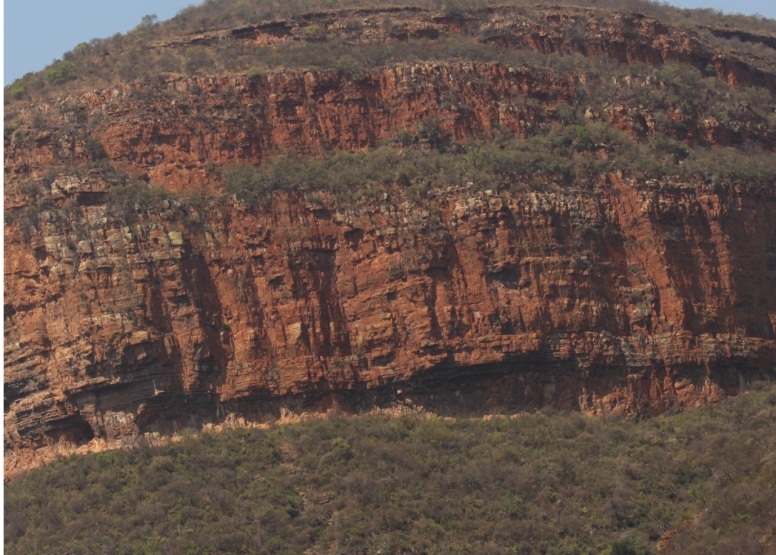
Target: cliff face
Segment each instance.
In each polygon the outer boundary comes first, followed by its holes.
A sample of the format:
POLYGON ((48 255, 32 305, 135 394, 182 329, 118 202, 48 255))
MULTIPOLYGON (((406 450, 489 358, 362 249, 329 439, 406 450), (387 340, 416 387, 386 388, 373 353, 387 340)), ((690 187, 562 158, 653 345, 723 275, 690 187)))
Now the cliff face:
MULTIPOLYGON (((438 117, 442 133, 456 141, 500 132, 525 137, 560 123, 562 108, 581 104, 585 75, 561 78, 551 71, 486 63, 431 63, 371 70, 361 79, 344 78, 335 72, 279 72, 252 82, 242 76, 161 79, 157 82, 122 85, 42 107, 52 117, 52 128, 8 141, 6 151, 6 172, 13 177, 44 172, 47 167, 88 161, 95 158, 95 148, 125 170, 178 192, 217 188, 219 179, 215 170, 236 163, 257 163, 290 149, 307 154, 319 154, 329 149, 355 151, 394 139, 403 132, 415 132, 421 122, 438 117), (62 105, 68 106, 64 116, 60 114, 62 105)), ((680 101, 658 108, 640 105, 636 98, 630 97, 586 114, 587 122, 602 121, 638 137, 651 137, 658 131, 676 133, 671 125, 684 125, 683 139, 705 146, 731 146, 749 143, 770 149, 776 144, 776 129, 771 121, 755 113, 742 114, 741 119, 722 121, 716 112, 705 112, 680 101), (658 130, 656 120, 667 117, 670 125, 658 130)), ((640 81, 625 79, 619 85, 625 89, 647 91, 667 86, 650 77, 640 81)))
POLYGON ((526 97, 538 95, 557 101, 574 96, 574 83, 562 82, 551 75, 490 64, 431 64, 371 71, 363 80, 344 79, 335 72, 283 72, 252 82, 241 76, 209 78, 175 78, 159 83, 121 87, 87 94, 78 99, 78 107, 85 115, 100 114, 101 120, 94 130, 80 129, 61 142, 60 135, 49 134, 18 145, 12 144, 5 164, 10 171, 27 172, 61 160, 87 160, 90 154, 85 145, 87 135, 97 138, 108 157, 136 174, 145 175, 168 188, 180 191, 215 185, 217 177, 210 169, 240 162, 255 163, 293 147, 305 153, 321 153, 325 147, 353 151, 373 146, 378 139, 390 139, 403 130, 415 130, 418 122, 430 116, 444 117, 446 129, 458 140, 498 128, 514 132, 530 127, 535 112, 542 113, 549 108, 520 106, 526 97), (440 110, 440 104, 450 98, 457 100, 440 110))
MULTIPOLYGON (((331 205, 309 205, 293 195, 276 198, 270 210, 253 212, 230 203, 190 216, 197 221, 188 225, 165 215, 129 227, 111 225, 103 205, 84 206, 70 223, 41 213, 40 231, 26 240, 10 225, 6 233, 6 435, 14 454, 6 455, 8 473, 25 467, 30 458, 53 455, 58 444, 114 442, 148 431, 172 431, 197 419, 217 421, 231 414, 257 419, 284 408, 314 410, 335 400, 352 409, 398 403, 458 414, 538 408, 546 404, 603 415, 646 415, 705 402, 737 391, 740 379, 768 378, 776 367, 776 294, 776 194, 743 186, 629 181, 610 175, 576 189, 541 193, 440 191, 425 210, 408 207, 398 190, 378 206, 339 211, 331 205)), ((74 197, 93 195, 101 184, 60 179, 53 186, 74 197)))
MULTIPOLYGON (((276 193, 267 208, 248 208, 231 199, 193 202, 165 199, 153 216, 127 223, 108 210, 109 184, 102 176, 63 172, 50 183, 32 229, 10 222, 5 228, 5 418, 6 478, 64 452, 118 446, 143 434, 242 417, 256 422, 289 411, 328 409, 333 403, 352 411, 387 406, 424 407, 447 415, 532 410, 548 405, 600 415, 643 416, 694 405, 736 393, 742 381, 776 378, 776 187, 699 177, 685 180, 607 173, 558 188, 545 179, 541 190, 513 181, 500 190, 476 191, 470 187, 432 189, 424 203, 413 202, 404 187, 389 188, 380 202, 341 207, 325 195, 311 205, 300 193, 276 193)), ((326 149, 359 150, 412 130, 433 115, 454 142, 497 131, 526 136, 561 122, 559 104, 577 105, 587 76, 561 77, 551 71, 486 63, 435 63, 370 70, 357 79, 332 72, 280 71, 252 80, 237 76, 163 78, 93 92, 35 108, 52 114, 49 128, 6 139, 6 209, 25 210, 31 201, 12 183, 52 167, 92 160, 97 149, 120 168, 179 192, 220 187, 217 169, 233 163, 257 163, 289 147, 311 155, 326 149)), ((660 108, 684 128, 682 139, 704 145, 748 145, 772 150, 775 130, 765 117, 728 122, 678 103, 660 108)), ((692 38, 633 17, 623 38, 625 61, 716 63, 719 72, 727 66, 692 38)), ((584 20, 605 38, 587 43, 557 29, 506 21, 495 10, 488 21, 492 39, 538 49, 574 47, 592 55, 615 47, 598 19, 584 20)), ((604 121, 639 138, 654 134, 659 113, 631 99, 585 114, 587 121, 604 121)), ((459 23, 424 15, 389 28, 452 31, 459 23)), ((619 83, 624 88, 666 86, 649 79, 619 83)), ((258 27, 240 31, 247 40, 262 41, 258 27)), ((297 25, 277 40, 293 40, 297 25)))

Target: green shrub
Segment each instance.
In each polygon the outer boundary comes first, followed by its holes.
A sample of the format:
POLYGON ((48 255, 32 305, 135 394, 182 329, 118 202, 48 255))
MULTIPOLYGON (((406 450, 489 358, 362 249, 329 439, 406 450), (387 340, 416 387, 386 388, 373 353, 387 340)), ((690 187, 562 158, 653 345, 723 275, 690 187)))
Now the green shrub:
POLYGON ((304 33, 306 40, 320 40, 325 38, 325 29, 321 25, 313 24, 306 27, 305 26, 304 33))
POLYGON ((91 50, 91 46, 89 43, 85 42, 80 42, 82 43, 77 44, 75 48, 73 50, 74 54, 79 55, 77 56, 83 55, 87 53, 91 50))
POLYGON ((443 11, 447 16, 455 19, 459 19, 463 17, 465 13, 469 10, 470 4, 464 1, 460 0, 445 0, 444 4, 443 11))
POLYGON ((614 542, 608 551, 608 555, 651 555, 654 551, 640 542, 635 541, 628 539, 622 539, 614 542))
POLYGON ((591 137, 590 130, 585 126, 577 128, 574 141, 576 147, 580 150, 590 150, 595 146, 591 137))
POLYGON ((77 77, 78 67, 73 62, 60 60, 54 62, 44 73, 45 80, 50 83, 56 85, 61 84, 74 79, 77 77))
POLYGON ((7 86, 5 90, 6 95, 16 99, 23 97, 25 93, 25 88, 24 84, 21 79, 16 79, 12 84, 7 86))
POLYGON ((345 54, 336 58, 331 65, 331 68, 343 75, 349 76, 358 81, 364 79, 364 69, 363 64, 348 54, 345 54))
POLYGON ((256 81, 266 76, 266 71, 263 69, 256 66, 251 66, 245 73, 246 78, 250 81, 256 81))
POLYGON ((146 28, 154 26, 157 22, 158 19, 156 14, 148 14, 142 17, 140 26, 146 28))
POLYGON ((106 206, 108 214, 127 223, 133 223, 138 220, 138 215, 151 211, 162 211, 161 202, 175 199, 175 195, 159 187, 135 181, 129 181, 128 183, 112 187, 109 192, 106 206))

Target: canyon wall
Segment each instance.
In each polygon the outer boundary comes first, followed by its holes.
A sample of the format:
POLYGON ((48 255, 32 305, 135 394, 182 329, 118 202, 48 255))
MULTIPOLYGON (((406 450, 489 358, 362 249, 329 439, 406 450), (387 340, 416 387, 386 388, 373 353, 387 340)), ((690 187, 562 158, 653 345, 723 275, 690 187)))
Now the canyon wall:
MULTIPOLYGON (((47 129, 14 136, 6 142, 5 170, 10 179, 43 173, 52 166, 72 165, 106 157, 120 168, 176 192, 217 189, 221 179, 216 170, 238 163, 258 164, 265 159, 293 149, 299 154, 314 155, 333 150, 356 151, 395 140, 404 132, 415 133, 421 123, 435 117, 445 138, 459 142, 504 132, 524 138, 561 123, 563 107, 584 105, 585 75, 561 77, 551 70, 486 63, 462 63, 450 62, 372 69, 361 79, 344 78, 335 72, 282 71, 252 81, 243 76, 188 77, 161 78, 149 83, 125 84, 37 108, 50 115, 51 125, 47 129)), ((685 130, 679 138, 704 146, 739 146, 747 142, 771 150, 776 143, 776 128, 771 121, 750 110, 734 120, 723 121, 717 113, 707 113, 680 101, 666 107, 645 106, 629 94, 619 101, 585 113, 587 122, 604 122, 635 137, 648 138, 660 132, 677 134, 672 126, 682 124, 685 130)), ((618 85, 624 89, 649 91, 666 87, 655 79, 633 80, 625 78, 618 85)))
MULTIPOLYGON (((438 117, 443 131, 456 142, 504 131, 524 137, 563 121, 563 107, 586 105, 618 88, 624 91, 609 104, 586 114, 586 122, 603 121, 643 139, 658 132, 677 135, 670 124, 684 126, 676 138, 699 145, 738 146, 750 141, 771 150, 776 142, 774 122, 752 111, 739 111, 731 121, 720 117, 719 111, 706 110, 683 94, 656 104, 644 101, 650 90, 688 87, 662 82, 653 74, 636 80, 624 75, 602 85, 600 76, 530 66, 530 59, 521 65, 443 60, 370 68, 355 72, 277 69, 249 78, 242 74, 199 76, 162 75, 21 108, 18 115, 26 117, 36 111, 46 123, 6 139, 5 173, 12 178, 41 174, 52 165, 75 164, 105 157, 129 172, 177 192, 216 188, 220 181, 216 170, 229 164, 258 162, 292 148, 303 154, 319 154, 331 149, 355 151, 396 139, 403 132, 414 132, 421 121, 438 117)), ((157 48, 215 44, 226 38, 263 44, 320 40, 309 32, 311 27, 331 38, 338 38, 355 48, 370 42, 399 43, 413 38, 444 39, 457 34, 473 37, 479 43, 500 45, 500 49, 552 54, 573 54, 625 64, 684 64, 720 78, 733 87, 759 86, 776 93, 776 77, 764 59, 758 65, 715 50, 692 33, 636 14, 618 14, 603 10, 570 7, 539 10, 525 14, 506 8, 487 9, 474 18, 458 19, 417 9, 359 10, 308 15, 297 21, 278 21, 185 37, 160 44, 157 48)))

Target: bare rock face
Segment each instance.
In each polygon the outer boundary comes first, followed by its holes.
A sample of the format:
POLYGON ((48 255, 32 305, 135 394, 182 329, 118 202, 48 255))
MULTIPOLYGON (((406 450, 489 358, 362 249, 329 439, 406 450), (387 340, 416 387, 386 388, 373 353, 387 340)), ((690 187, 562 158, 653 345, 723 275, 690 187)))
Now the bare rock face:
POLYGON ((423 406, 445 413, 533 410, 546 405, 604 415, 646 415, 703 403, 737 391, 740 381, 773 376, 776 369, 776 263, 776 194, 740 186, 626 180, 610 175, 582 189, 527 193, 441 191, 426 210, 410 209, 398 191, 377 206, 338 211, 334 205, 309 205, 293 195, 278 197, 267 211, 249 211, 230 202, 199 214, 196 225, 162 217, 127 227, 112 226, 103 206, 84 206, 80 223, 60 222, 42 213, 40 230, 26 241, 12 225, 6 228, 5 376, 7 472, 12 473, 66 445, 113 443, 150 431, 173 431, 195 419, 217 421, 231 414, 257 419, 285 408, 308 411, 335 401, 354 410, 393 403, 423 406))
MULTIPOLYGON (((776 378, 776 186, 732 181, 654 179, 611 172, 563 189, 548 182, 541 192, 515 182, 502 190, 477 191, 468 187, 432 190, 424 205, 410 202, 398 185, 376 203, 359 202, 345 209, 323 195, 318 204, 307 203, 301 194, 277 193, 266 208, 248 208, 231 199, 198 204, 181 219, 178 200, 164 200, 156 215, 129 224, 109 213, 105 200, 110 186, 98 176, 61 175, 50 186, 50 203, 40 209, 36 228, 5 225, 5 470, 7 479, 62 453, 117 447, 145 434, 172 433, 185 426, 241 418, 258 422, 286 412, 325 410, 335 404, 348 412, 395 405, 460 415, 557 407, 596 415, 638 417, 705 403, 737 392, 743 381, 776 378)), ((158 83, 128 84, 67 100, 76 112, 104 115, 97 127, 54 127, 27 140, 6 139, 6 177, 11 180, 63 163, 88 160, 94 136, 115 165, 176 191, 219 188, 215 168, 238 162, 254 164, 289 147, 316 154, 322 147, 358 151, 432 116, 458 142, 495 128, 520 135, 558 121, 556 104, 575 101, 580 80, 558 78, 550 72, 490 64, 440 63, 371 70, 358 81, 325 72, 278 72, 254 81, 238 76, 160 79, 158 83)), ((587 49, 615 48, 618 28, 629 60, 725 64, 691 38, 638 18, 603 33, 600 20, 590 17, 601 38, 587 49)), ((556 30, 506 23, 491 13, 492 38, 537 49, 585 45, 556 30)), ((654 116, 633 103, 589 115, 634 134, 648 133, 654 116)), ((702 144, 725 144, 731 133, 715 120, 677 110, 672 112, 702 144)), ((766 121, 738 123, 736 139, 773 147, 775 133, 766 121)), ((457 23, 402 13, 406 33, 452 29, 457 23)), ((26 201, 10 187, 5 208, 23 208, 26 201)), ((247 40, 262 41, 259 27, 241 31, 247 40)), ((280 41, 293 37, 298 26, 274 32, 280 41)))

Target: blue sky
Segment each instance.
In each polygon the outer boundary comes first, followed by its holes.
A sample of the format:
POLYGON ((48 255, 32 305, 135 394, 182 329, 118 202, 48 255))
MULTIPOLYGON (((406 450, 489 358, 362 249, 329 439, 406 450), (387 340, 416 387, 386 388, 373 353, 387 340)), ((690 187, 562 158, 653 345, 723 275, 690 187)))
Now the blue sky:
MULTIPOLYGON (((139 24, 145 14, 156 14, 160 20, 171 18, 181 9, 191 4, 199 4, 200 0, 4 0, 4 85, 30 71, 37 71, 79 43, 97 37, 107 37, 119 32, 125 32, 139 24)), ((726 12, 750 14, 758 13, 771 18, 776 18, 776 0, 671 0, 671 4, 689 8, 712 7, 726 12)))

